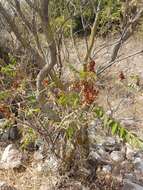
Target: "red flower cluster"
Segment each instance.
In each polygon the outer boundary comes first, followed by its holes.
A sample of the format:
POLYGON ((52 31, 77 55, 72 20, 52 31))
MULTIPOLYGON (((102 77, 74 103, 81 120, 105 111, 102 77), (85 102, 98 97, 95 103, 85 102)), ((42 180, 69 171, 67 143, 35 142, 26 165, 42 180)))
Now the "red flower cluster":
POLYGON ((99 92, 95 87, 93 84, 94 83, 90 83, 86 81, 84 81, 83 84, 83 90, 84 102, 88 104, 92 104, 95 100, 99 92))
POLYGON ((119 75, 119 77, 121 81, 125 79, 125 76, 122 70, 119 75))

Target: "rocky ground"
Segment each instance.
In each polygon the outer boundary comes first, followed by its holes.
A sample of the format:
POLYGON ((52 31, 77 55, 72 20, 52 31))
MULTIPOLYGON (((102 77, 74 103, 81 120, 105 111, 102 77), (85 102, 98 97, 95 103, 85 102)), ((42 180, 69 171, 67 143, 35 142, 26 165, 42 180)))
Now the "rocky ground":
POLYGON ((76 190, 106 190, 121 190, 143 190, 143 151, 132 148, 129 144, 125 144, 118 138, 108 137, 103 133, 99 132, 100 126, 97 126, 97 120, 94 124, 92 121, 92 125, 89 131, 90 138, 91 142, 90 152, 88 157, 84 165, 80 166, 77 170, 72 171, 61 176, 58 171, 59 160, 52 155, 44 156, 44 148, 40 147, 39 149, 29 156, 27 153, 22 153, 14 144, 10 144, 6 146, 1 153, 0 168, 0 189, 16 189, 20 189, 27 190, 25 189, 46 190, 54 190, 58 189, 65 190, 67 189, 76 190))

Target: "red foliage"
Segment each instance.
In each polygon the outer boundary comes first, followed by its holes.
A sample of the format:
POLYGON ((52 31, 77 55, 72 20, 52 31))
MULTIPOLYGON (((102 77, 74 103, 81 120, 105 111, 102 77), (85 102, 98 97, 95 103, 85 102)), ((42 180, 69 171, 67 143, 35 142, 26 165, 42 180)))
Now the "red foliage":
MULTIPOLYGON (((88 104, 92 104, 95 100, 99 92, 95 85, 93 81, 90 81, 84 80, 81 85, 83 90, 84 103, 88 104)), ((96 64, 94 60, 91 60, 88 64, 84 65, 84 71, 89 72, 95 73, 95 68, 96 64)))
POLYGON ((93 83, 90 83, 86 81, 84 81, 83 86, 83 90, 84 102, 88 104, 92 104, 95 100, 99 92, 94 86, 93 83))
POLYGON ((95 66, 96 64, 94 60, 91 60, 89 63, 84 65, 84 71, 89 72, 95 72, 95 66))
POLYGON ((49 81, 46 79, 44 81, 43 79, 43 84, 46 88, 49 84, 49 81))
POLYGON ((138 77, 137 80, 136 85, 139 86, 140 86, 140 79, 138 77))
POLYGON ((91 60, 89 64, 88 62, 87 69, 87 71, 90 72, 95 72, 95 66, 96 64, 94 60, 91 60))
MULTIPOLYGON (((96 99, 99 92, 96 86, 95 85, 95 81, 91 79, 90 79, 87 77, 86 76, 84 80, 77 80, 72 82, 69 86, 69 90, 70 90, 74 91, 78 93, 81 93, 82 97, 81 96, 82 102, 82 103, 87 104, 92 104, 95 100, 96 99)), ((84 72, 88 72, 95 73, 95 66, 96 64, 94 60, 91 60, 88 64, 84 64, 84 72)))
POLYGON ((12 88, 17 89, 20 85, 20 81, 16 80, 15 80, 12 85, 12 88))
POLYGON ((11 114, 9 109, 6 105, 2 104, 0 106, 0 111, 4 116, 6 118, 10 118, 11 114))
POLYGON ((80 92, 82 87, 81 84, 81 82, 79 81, 74 81, 72 85, 72 89, 77 92, 80 92))
POLYGON ((119 75, 120 80, 122 81, 122 80, 126 79, 124 74, 122 70, 119 75))

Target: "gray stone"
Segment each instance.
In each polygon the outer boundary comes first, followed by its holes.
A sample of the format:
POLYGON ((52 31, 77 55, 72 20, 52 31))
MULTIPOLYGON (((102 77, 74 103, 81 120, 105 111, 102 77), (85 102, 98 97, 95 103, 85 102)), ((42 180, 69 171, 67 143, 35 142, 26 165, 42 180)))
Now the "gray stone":
POLYGON ((135 153, 135 158, 139 157, 140 158, 143 160, 143 150, 140 150, 135 153))
POLYGON ((135 177, 132 173, 128 173, 124 175, 125 178, 132 181, 133 180, 135 180, 135 177))
POLYGON ((110 173, 112 169, 113 168, 109 165, 104 165, 102 168, 102 170, 106 173, 110 173))
POLYGON ((136 170, 135 168, 134 173, 135 179, 138 181, 143 182, 143 174, 140 170, 136 170))
POLYGON ((137 184, 132 182, 133 181, 131 181, 127 179, 126 180, 125 178, 124 183, 122 190, 143 190, 143 186, 137 184))
POLYGON ((111 145, 115 145, 116 144, 116 140, 115 139, 111 137, 107 137, 106 139, 106 143, 110 144, 111 145))
POLYGON ((89 154, 88 159, 87 159, 89 164, 93 166, 94 167, 98 166, 98 164, 104 164, 104 165, 112 163, 111 162, 111 161, 108 154, 101 155, 97 152, 95 151, 91 151, 89 154))
POLYGON ((135 158, 134 162, 133 162, 136 170, 139 170, 143 175, 143 159, 140 158, 140 157, 136 157, 138 158, 135 158))
POLYGON ((47 166, 48 166, 50 170, 55 171, 57 171, 58 165, 58 161, 56 157, 52 155, 50 157, 45 160, 45 164, 47 164, 47 166))
POLYGON ((54 173, 57 172, 58 168, 58 161, 55 157, 51 155, 51 156, 44 161, 42 162, 38 162, 36 169, 36 172, 41 175, 45 175, 45 176, 49 174, 50 172, 54 173))
POLYGON ((4 181, 0 181, 0 187, 1 187, 7 183, 4 181))
POLYGON ((124 157, 121 151, 113 151, 110 155, 111 159, 116 162, 119 162, 124 160, 124 157))
POLYGON ((120 143, 118 143, 115 139, 111 137, 107 137, 104 142, 103 145, 106 151, 110 152, 113 151, 118 150, 122 147, 120 147, 120 143))
POLYGON ((133 160, 134 158, 135 152, 132 147, 128 144, 126 144, 126 158, 129 160, 133 160))
POLYGON ((16 190, 16 188, 9 185, 5 182, 4 181, 0 181, 0 190, 16 190))
POLYGON ((92 120, 89 125, 90 127, 90 129, 95 130, 101 125, 101 121, 98 119, 94 120, 92 120))
POLYGON ((34 160, 38 161, 43 159, 44 157, 41 151, 37 151, 36 152, 35 151, 33 156, 34 160))
POLYGON ((45 143, 43 139, 40 138, 36 139, 35 144, 36 151, 37 150, 38 150, 42 152, 43 150, 44 152, 45 143))
POLYGON ((8 124, 8 120, 3 118, 4 119, 0 119, 0 128, 3 128, 8 124))
POLYGON ((121 120, 121 124, 125 126, 135 126, 136 124, 136 123, 133 118, 125 118, 122 122, 121 120))
POLYGON ((101 156, 96 152, 95 151, 91 151, 89 155, 89 158, 92 160, 101 160, 101 156))
POLYGON ((97 136, 96 131, 96 122, 94 120, 89 123, 88 134, 91 146, 93 144, 96 144, 96 134, 97 136))
POLYGON ((1 141, 7 141, 9 138, 9 134, 6 130, 6 132, 3 132, 1 136, 1 141))
MULTIPOLYGON (((0 113, 0 119, 3 119, 4 117, 4 115, 1 111, 0 113)), ((1 57, 0 60, 2 61, 1 57)))
POLYGON ((20 138, 20 134, 18 129, 17 126, 14 126, 9 128, 4 132, 3 133, 1 137, 2 142, 3 141, 12 140, 16 140, 20 138))
POLYGON ((103 158, 109 158, 109 154, 110 153, 106 152, 105 148, 101 145, 97 145, 96 148, 96 152, 103 158))
POLYGON ((2 155, 2 157, 0 163, 0 168, 3 169, 11 169, 20 167, 22 163, 22 155, 18 149, 12 144, 11 144, 7 146, 4 151, 2 155))
POLYGON ((12 140, 16 140, 20 138, 20 134, 17 126, 14 126, 8 129, 10 130, 8 131, 9 135, 9 139, 12 140))

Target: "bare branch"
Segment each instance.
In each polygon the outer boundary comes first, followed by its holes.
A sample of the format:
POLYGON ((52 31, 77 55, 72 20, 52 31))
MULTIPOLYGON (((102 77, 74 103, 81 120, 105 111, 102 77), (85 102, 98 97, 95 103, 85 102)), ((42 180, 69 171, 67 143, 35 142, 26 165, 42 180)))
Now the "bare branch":
POLYGON ((44 88, 42 83, 46 76, 50 73, 54 66, 55 65, 57 64, 57 54, 56 45, 52 31, 49 21, 48 14, 48 5, 49 1, 47 0, 41 0, 41 13, 42 25, 47 41, 47 42, 49 45, 50 55, 51 59, 50 64, 48 62, 39 73, 37 77, 37 98, 41 107, 43 106, 45 102, 44 101, 44 88))
POLYGON ((14 0, 15 2, 15 7, 19 15, 22 19, 30 31, 32 32, 32 28, 31 24, 27 19, 23 13, 21 9, 21 6, 19 0, 14 0))
POLYGON ((134 33, 135 29, 136 26, 139 20, 143 14, 143 9, 141 9, 129 22, 125 27, 119 40, 117 44, 116 43, 113 49, 112 56, 111 54, 111 59, 108 63, 108 64, 102 67, 97 70, 97 75, 101 74, 102 73, 116 62, 115 59, 116 59, 120 48, 123 43, 128 40, 130 36, 134 33))
POLYGON ((37 99, 40 104, 41 108, 43 106, 45 102, 44 101, 44 88, 42 83, 45 78, 50 72, 53 68, 56 63, 56 61, 54 61, 58 58, 54 57, 55 55, 55 45, 56 44, 52 43, 49 48, 50 48, 51 60, 50 64, 47 63, 39 73, 37 77, 37 94, 38 92, 37 97, 37 99))
POLYGON ((29 0, 25 0, 27 4, 28 4, 30 8, 35 10, 39 15, 41 15, 40 10, 35 4, 36 3, 33 3, 29 0))
POLYGON ((111 62, 103 68, 104 70, 103 69, 101 73, 101 71, 96 73, 98 74, 96 75, 99 75, 107 69, 111 67, 113 65, 118 62, 120 62, 127 59, 135 56, 143 53, 143 50, 141 50, 133 54, 127 56, 121 59, 116 59, 115 61, 111 62))
POLYGON ((28 42, 23 39, 25 38, 22 38, 21 33, 20 33, 18 28, 14 21, 12 20, 11 16, 6 10, 3 6, 1 2, 0 3, 0 12, 6 20, 9 25, 10 26, 12 30, 15 34, 17 38, 21 43, 23 46, 24 47, 28 47, 29 45, 29 43, 26 43, 28 42))
POLYGON ((97 9, 95 18, 91 32, 89 45, 88 50, 84 59, 85 65, 88 60, 88 58, 92 57, 90 56, 94 43, 95 35, 97 30, 97 26, 99 17, 100 9, 101 2, 100 0, 97 8, 97 9))
MULTIPOLYGON (((11 29, 14 33, 15 35, 22 45, 22 46, 28 50, 30 50, 30 51, 35 53, 35 54, 38 58, 40 62, 39 67, 43 66, 45 61, 44 60, 36 50, 37 49, 35 49, 31 46, 29 41, 25 40, 25 38, 23 38, 20 30, 13 19, 12 18, 11 16, 6 10, 3 6, 1 2, 0 3, 0 12, 3 16, 9 25, 11 29)), ((20 9, 19 4, 17 4, 17 8, 20 9)), ((25 19, 24 16, 21 15, 23 19, 25 19)), ((26 19, 25 22, 27 22, 26 19)))
POLYGON ((41 0, 41 15, 42 21, 46 24, 48 24, 49 19, 48 18, 48 10, 49 0, 41 0))
MULTIPOLYGON (((28 29, 34 36, 35 41, 40 55, 44 57, 44 55, 39 39, 37 32, 36 26, 35 19, 31 20, 33 21, 32 23, 30 22, 29 21, 25 16, 22 11, 21 8, 20 2, 18 0, 14 0, 15 2, 15 7, 17 11, 17 12, 21 18, 25 25, 28 29)), ((35 14, 34 12, 33 16, 35 14)), ((34 8, 33 10, 35 11, 34 8)))

